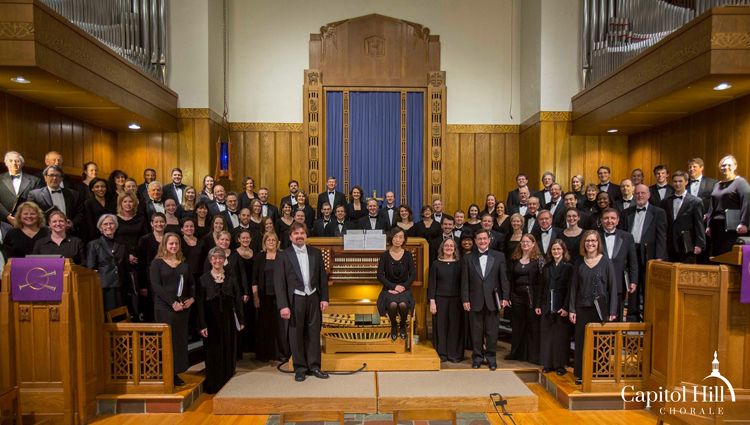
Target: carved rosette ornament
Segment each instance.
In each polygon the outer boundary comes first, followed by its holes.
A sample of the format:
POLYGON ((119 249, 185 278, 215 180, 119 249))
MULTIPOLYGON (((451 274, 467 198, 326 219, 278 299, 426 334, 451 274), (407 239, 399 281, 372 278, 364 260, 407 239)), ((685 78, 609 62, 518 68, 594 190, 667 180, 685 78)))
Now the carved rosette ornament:
POLYGON ((27 322, 31 321, 31 310, 29 306, 19 306, 19 321, 23 322, 27 322))
POLYGON ((312 86, 316 86, 319 85, 319 78, 320 76, 318 72, 310 72, 307 74, 308 78, 308 85, 312 86))
MULTIPOLYGON (((317 204, 317 195, 319 191, 319 178, 321 165, 319 156, 321 147, 320 140, 320 127, 321 115, 319 109, 322 96, 322 73, 318 70, 305 70, 304 76, 303 95, 306 100, 304 113, 303 126, 303 132, 307 142, 308 173, 307 178, 307 190, 310 204, 317 204)), ((331 25, 321 28, 321 33, 323 36, 323 30, 329 27, 330 31, 327 30, 328 37, 333 37, 335 46, 335 27, 331 25)))
POLYGON ((446 120, 444 115, 446 98, 445 73, 441 71, 433 71, 428 73, 427 79, 430 110, 429 120, 430 136, 430 150, 431 154, 430 163, 430 199, 440 198, 442 194, 442 139, 445 132, 446 120))
POLYGON ((51 307, 49 310, 49 320, 52 322, 59 322, 60 320, 60 311, 59 307, 51 307))

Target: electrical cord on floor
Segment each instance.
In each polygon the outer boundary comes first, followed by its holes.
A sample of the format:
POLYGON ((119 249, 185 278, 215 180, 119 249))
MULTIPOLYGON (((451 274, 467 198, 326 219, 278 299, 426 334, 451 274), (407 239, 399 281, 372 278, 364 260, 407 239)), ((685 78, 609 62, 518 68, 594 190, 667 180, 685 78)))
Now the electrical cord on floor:
POLYGON ((507 400, 504 400, 499 393, 493 393, 489 395, 493 405, 493 406, 498 416, 504 425, 508 424, 503 417, 503 416, 507 416, 514 425, 516 425, 511 413, 507 412, 505 407, 507 404, 507 400), (500 412, 498 410, 498 406, 501 406, 503 413, 501 416, 500 412), (497 397, 497 400, 494 399, 497 397))
MULTIPOLYGON (((367 368, 367 364, 365 363, 364 362, 362 367, 358 369, 353 371, 331 372, 326 372, 330 375, 352 375, 362 371, 367 368)), ((277 370, 283 373, 295 373, 294 371, 288 370, 283 370, 282 367, 290 361, 288 360, 277 365, 277 370)))

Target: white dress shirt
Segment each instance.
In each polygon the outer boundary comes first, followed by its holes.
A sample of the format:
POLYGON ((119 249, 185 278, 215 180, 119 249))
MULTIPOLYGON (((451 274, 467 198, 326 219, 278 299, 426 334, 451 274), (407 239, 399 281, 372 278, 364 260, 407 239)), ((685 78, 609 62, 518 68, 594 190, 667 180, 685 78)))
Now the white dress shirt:
POLYGON ((549 190, 545 190, 544 193, 544 200, 545 204, 551 202, 552 198, 551 194, 550 194, 549 190))
POLYGON ((388 213, 388 215, 389 223, 393 223, 393 218, 395 205, 389 206, 388 205, 386 206, 388 213))
POLYGON ((657 183, 657 191, 661 200, 663 200, 665 197, 667 190, 667 184, 661 185, 660 187, 657 183))
POLYGON ((178 205, 182 204, 183 190, 183 189, 179 187, 175 184, 173 182, 173 186, 177 197, 177 203, 178 205))
MULTIPOLYGON (((487 272, 486 273, 487 259, 489 254, 485 255, 480 255, 479 258, 480 266, 482 271, 482 275, 483 279, 486 276, 487 272)), ((479 251, 479 253, 489 252, 489 249, 484 251, 479 251)))
POLYGON ((291 205, 293 206, 297 205, 296 196, 296 194, 294 194, 290 193, 291 201, 291 205))
POLYGON ((155 201, 156 200, 151 200, 152 203, 156 212, 165 213, 164 204, 163 205, 163 200, 155 201))
POLYGON ((16 176, 15 176, 11 174, 12 184, 14 188, 15 194, 18 195, 20 190, 20 187, 22 179, 22 173, 20 173, 16 176))
POLYGON ((683 202, 685 194, 687 193, 683 193, 682 195, 677 195, 675 192, 675 196, 673 202, 673 219, 676 219, 680 208, 683 202))
POLYGON ((519 213, 523 216, 525 216, 527 213, 527 206, 525 205, 519 204, 519 213))
POLYGON ((305 296, 310 295, 315 292, 316 289, 311 288, 310 281, 309 259, 306 245, 300 248, 295 245, 292 245, 299 263, 302 275, 304 287, 304 293, 298 290, 293 291, 296 294, 305 296))
MULTIPOLYGON (((555 204, 548 205, 550 213, 554 216, 555 212, 558 207, 560 203, 560 199, 559 198, 556 202, 555 200, 554 203, 555 204)), ((553 202, 551 199, 548 203, 549 204, 552 202, 553 202)))
POLYGON ((608 236, 609 234, 605 229, 604 234, 604 241, 607 248, 607 250, 608 256, 611 260, 614 254, 614 246, 616 241, 615 233, 616 235, 616 230, 612 232, 612 236, 608 236))
POLYGON ((634 220, 633 228, 631 232, 634 238, 636 244, 640 244, 643 228, 643 226, 647 212, 648 206, 648 202, 639 213, 636 205, 636 214, 634 220))
POLYGON ((631 199, 623 199, 623 209, 626 209, 631 207, 634 203, 635 202, 634 197, 629 198, 631 199))
POLYGON ((226 205, 225 203, 221 203, 217 201, 216 204, 220 212, 226 211, 226 205))
POLYGON ((702 180, 703 176, 701 175, 691 183, 689 179, 688 190, 690 194, 697 197, 699 194, 699 190, 702 180))
POLYGON ((48 186, 48 190, 50 193, 53 204, 58 209, 67 215, 67 213, 65 205, 65 201, 64 197, 62 193, 62 189, 55 190, 48 186))
POLYGON ((261 212, 262 217, 268 217, 268 204, 262 204, 262 214, 261 212))
POLYGON ((228 211, 228 215, 232 223, 232 227, 235 228, 239 226, 239 222, 238 213, 237 211, 228 211))
POLYGON ((544 229, 541 230, 541 237, 543 250, 543 254, 546 254, 548 249, 551 237, 551 233, 552 227, 550 227, 551 228, 548 228, 546 234, 544 229))
POLYGON ((377 216, 369 216, 368 214, 370 225, 372 230, 374 230, 376 229, 377 221, 377 216))
POLYGON ((330 191, 328 193, 328 200, 331 207, 332 208, 334 207, 335 193, 330 191))

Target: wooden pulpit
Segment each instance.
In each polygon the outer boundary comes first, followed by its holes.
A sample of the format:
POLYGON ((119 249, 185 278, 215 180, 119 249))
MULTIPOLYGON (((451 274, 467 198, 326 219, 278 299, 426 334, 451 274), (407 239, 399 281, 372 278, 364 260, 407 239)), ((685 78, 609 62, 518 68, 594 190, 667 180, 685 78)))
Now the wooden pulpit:
MULTIPOLYGON (((17 301, 19 297, 14 298, 11 277, 11 266, 16 259, 11 259, 4 268, 0 293, 0 399, 9 391, 17 389, 24 423, 31 424, 49 419, 59 424, 84 424, 96 414, 96 397, 101 390, 102 356, 102 325, 104 321, 102 292, 96 272, 73 264, 70 260, 66 260, 60 272, 62 276, 61 287, 47 287, 43 280, 30 277, 26 284, 20 285, 16 278, 13 283, 27 291, 61 291, 59 301, 17 301)), ((44 272, 35 271, 36 277, 45 276, 44 272)), ((57 275, 57 271, 46 273, 57 275)))

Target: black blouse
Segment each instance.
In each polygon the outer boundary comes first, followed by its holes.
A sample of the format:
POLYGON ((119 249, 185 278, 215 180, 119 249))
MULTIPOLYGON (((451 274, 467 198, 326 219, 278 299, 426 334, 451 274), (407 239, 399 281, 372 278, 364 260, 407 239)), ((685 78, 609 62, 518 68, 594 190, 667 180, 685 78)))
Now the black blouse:
POLYGON ((252 286, 258 286, 258 292, 268 296, 275 296, 274 281, 274 275, 275 259, 268 259, 266 251, 253 255, 252 286))
POLYGON ((36 242, 50 235, 47 227, 44 227, 39 230, 35 236, 29 237, 19 228, 14 228, 8 232, 4 239, 5 244, 11 247, 11 257, 24 257, 31 254, 36 242))
POLYGON ((434 300, 436 296, 447 297, 456 297, 460 296, 461 284, 461 261, 455 261, 451 262, 438 260, 433 262, 430 268, 428 292, 427 296, 429 300, 434 300))
POLYGON ((82 240, 73 236, 68 236, 62 240, 60 245, 58 245, 52 240, 51 236, 47 236, 36 241, 31 254, 38 255, 60 255, 66 258, 72 259, 75 264, 80 265, 85 265, 86 263, 84 245, 82 240))
POLYGON ((162 259, 159 258, 152 261, 150 269, 150 277, 152 290, 154 291, 154 309, 173 311, 172 304, 175 302, 182 302, 195 296, 195 286, 193 277, 186 262, 179 263, 174 269, 162 259), (179 292, 180 280, 183 284, 181 295, 179 292))
POLYGON ((95 197, 91 197, 83 203, 84 213, 88 228, 88 238, 91 240, 101 237, 101 233, 97 227, 97 223, 100 217, 105 214, 116 214, 117 207, 116 206, 116 200, 108 198, 105 199, 105 205, 102 205, 95 197))
POLYGON ((593 267, 589 267, 582 257, 574 267, 574 276, 570 291, 569 312, 576 313, 576 307, 594 307, 594 299, 597 297, 604 297, 609 306, 609 316, 616 316, 618 307, 617 296, 617 289, 615 271, 613 264, 605 255, 602 255, 600 261, 593 267))
POLYGON ((224 302, 231 302, 238 321, 242 325, 246 324, 244 316, 244 312, 242 296, 242 290, 233 275, 225 273, 224 282, 220 283, 216 282, 210 271, 203 275, 198 283, 196 303, 197 308, 198 324, 200 329, 207 329, 206 312, 206 303, 217 300, 220 311, 230 313, 223 310, 224 306, 224 302))
POLYGON ((707 219, 709 224, 713 220, 725 220, 725 210, 741 210, 741 224, 750 225, 750 218, 748 209, 750 205, 750 186, 744 178, 737 176, 734 180, 727 182, 720 182, 715 185, 711 194, 711 204, 708 213, 707 219))
POLYGON ((360 201, 360 210, 354 210, 354 204, 350 203, 346 204, 347 217, 351 221, 356 221, 368 214, 366 207, 366 203, 360 201))
POLYGON ((203 240, 197 239, 195 247, 188 245, 183 237, 181 247, 185 260, 189 267, 191 272, 195 275, 202 275, 204 262, 208 251, 205 248, 205 244, 203 240))
POLYGON ((136 214, 130 220, 125 220, 118 215, 118 227, 115 234, 117 238, 121 240, 128 248, 129 253, 133 254, 138 245, 138 240, 143 236, 148 233, 148 231, 145 218, 141 214, 136 214))

